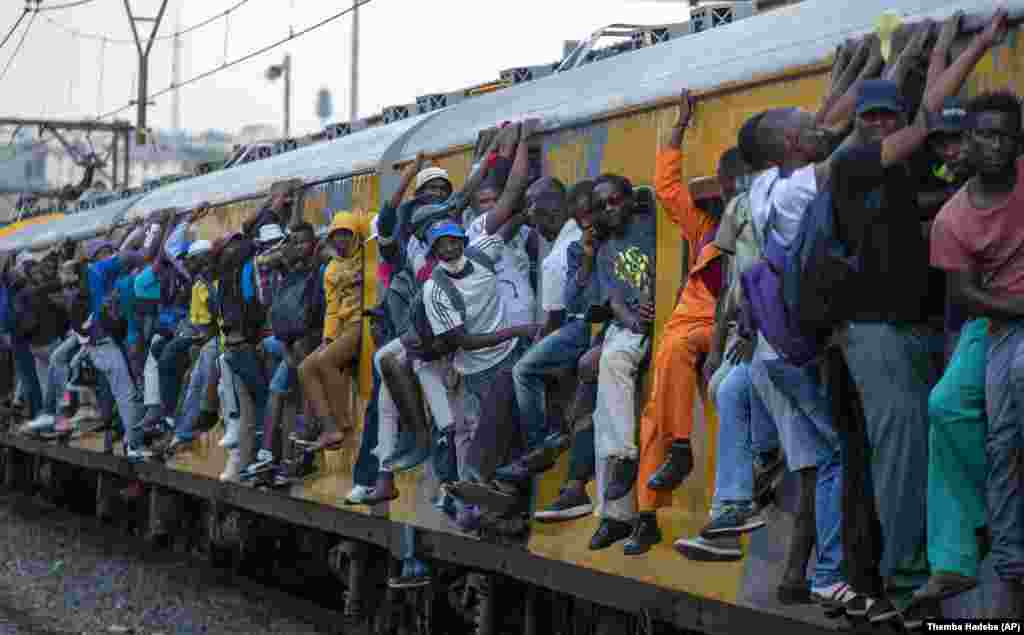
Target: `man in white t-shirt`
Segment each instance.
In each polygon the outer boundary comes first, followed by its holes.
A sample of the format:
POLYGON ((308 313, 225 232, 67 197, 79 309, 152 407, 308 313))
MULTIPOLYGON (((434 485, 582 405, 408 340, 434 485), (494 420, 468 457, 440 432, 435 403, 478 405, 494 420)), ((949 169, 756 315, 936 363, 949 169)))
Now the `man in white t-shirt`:
MULTIPOLYGON (((517 326, 535 323, 536 307, 536 296, 530 278, 532 259, 530 253, 536 240, 531 237, 531 229, 523 224, 501 248, 501 258, 495 263, 498 282, 498 292, 503 298, 509 325, 517 326)), ((486 229, 488 213, 480 214, 466 229, 466 234, 470 244, 489 236, 486 229)))
MULTIPOLYGON (((423 285, 423 300, 429 325, 434 337, 442 339, 444 350, 454 351, 453 366, 463 379, 463 419, 468 441, 472 441, 484 419, 485 404, 490 405, 489 395, 494 389, 503 370, 511 370, 517 359, 515 338, 531 338, 536 331, 535 325, 508 326, 503 297, 498 292, 498 277, 494 270, 494 262, 501 258, 505 234, 515 232, 523 218, 510 220, 498 235, 484 237, 468 245, 466 234, 457 224, 447 223, 433 227, 428 236, 429 251, 438 260, 436 272, 423 285)), ((459 474, 462 480, 485 481, 476 466, 464 461, 460 456, 459 474)))

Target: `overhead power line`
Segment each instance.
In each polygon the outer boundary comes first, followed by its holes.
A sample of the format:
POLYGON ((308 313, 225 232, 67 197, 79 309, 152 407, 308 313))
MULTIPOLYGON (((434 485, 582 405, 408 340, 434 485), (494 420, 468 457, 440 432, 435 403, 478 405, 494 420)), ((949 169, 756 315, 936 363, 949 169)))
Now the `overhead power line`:
MULTIPOLYGON (((320 28, 342 17, 357 8, 368 4, 373 0, 361 0, 352 6, 321 21, 244 55, 220 66, 194 76, 178 84, 173 84, 167 88, 158 91, 147 96, 147 101, 168 93, 178 88, 184 87, 261 55, 290 41, 320 28)), ((99 116, 97 119, 104 119, 120 113, 134 106, 134 102, 99 116)))
POLYGON ((8 71, 20 51, 35 20, 37 13, 33 11, 31 19, 30 18, 25 30, 24 30, 16 48, 12 54, 0 75, 0 83, 5 78, 8 71))
POLYGON ((0 50, 5 45, 21 23, 26 15, 31 11, 27 8, 25 8, 22 13, 6 35, 0 43, 0 50))
POLYGON ((39 7, 35 10, 39 12, 43 12, 67 9, 84 5, 92 2, 95 0, 79 0, 76 2, 71 2, 59 5, 43 7, 39 7))
MULTIPOLYGON (((48 16, 43 15, 44 19, 52 25, 77 37, 90 40, 103 41, 113 44, 135 45, 134 39, 115 38, 99 33, 83 31, 62 23, 48 16)), ((220 19, 225 18, 249 2, 251 0, 239 0, 234 5, 207 18, 197 23, 168 35, 156 37, 155 41, 163 41, 182 36, 204 27, 220 19)))

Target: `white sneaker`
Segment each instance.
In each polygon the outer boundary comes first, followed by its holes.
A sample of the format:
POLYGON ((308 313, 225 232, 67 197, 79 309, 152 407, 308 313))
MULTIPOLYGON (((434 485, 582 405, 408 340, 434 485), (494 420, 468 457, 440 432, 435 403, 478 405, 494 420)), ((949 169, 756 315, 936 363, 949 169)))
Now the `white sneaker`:
POLYGON ((72 423, 75 424, 100 420, 101 416, 98 410, 94 407, 90 405, 85 406, 80 406, 75 413, 71 420, 72 423))
POLYGON ((369 487, 361 485, 355 485, 346 497, 345 502, 352 504, 361 504, 369 497, 373 490, 369 487))
POLYGON ((141 447, 135 447, 131 445, 127 445, 125 448, 125 454, 127 459, 132 462, 139 461, 143 461, 153 457, 153 452, 147 448, 141 447))
POLYGON ((240 450, 236 448, 230 450, 225 468, 220 477, 221 482, 238 481, 241 473, 241 461, 240 450))
POLYGON ((239 437, 240 419, 236 418, 229 418, 225 424, 226 431, 224 437, 219 441, 219 446, 224 448, 233 449, 237 447, 239 442, 239 437))
POLYGON ((51 414, 41 414, 34 419, 28 422, 27 426, 30 431, 37 432, 42 431, 53 427, 56 422, 55 416, 51 414))

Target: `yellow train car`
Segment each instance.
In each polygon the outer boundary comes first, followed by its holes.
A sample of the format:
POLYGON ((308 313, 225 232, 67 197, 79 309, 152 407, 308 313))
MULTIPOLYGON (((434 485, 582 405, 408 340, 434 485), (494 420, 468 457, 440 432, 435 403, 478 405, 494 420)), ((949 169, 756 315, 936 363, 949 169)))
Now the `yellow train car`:
MULTIPOLYGON (((652 184, 656 152, 675 119, 676 94, 685 86, 701 97, 696 122, 685 138, 684 179, 713 176, 720 153, 735 144, 737 130, 748 117, 767 108, 785 105, 816 109, 828 87, 831 51, 846 39, 872 31, 884 10, 902 13, 904 21, 946 17, 954 11, 988 12, 992 1, 861 0, 857 2, 809 2, 509 88, 470 99, 452 107, 235 168, 165 186, 131 203, 122 217, 126 221, 165 207, 191 208, 205 201, 219 207, 199 227, 200 236, 211 238, 236 230, 278 180, 300 177, 307 186, 302 214, 316 225, 326 225, 337 210, 372 215, 396 188, 398 167, 424 151, 461 186, 468 173, 476 134, 500 121, 541 117, 546 170, 569 184, 607 172, 622 174, 638 185, 652 184)), ((665 540, 644 556, 630 558, 615 548, 593 553, 586 547, 598 519, 586 518, 559 524, 533 524, 527 542, 511 546, 476 541, 461 534, 433 505, 437 482, 426 466, 397 476, 400 499, 375 509, 346 507, 341 500, 352 486, 352 468, 360 448, 358 432, 340 451, 325 453, 320 476, 281 496, 216 481, 227 457, 218 445, 219 427, 171 464, 130 467, 115 456, 102 455, 103 439, 86 437, 62 449, 8 436, 0 441, 13 449, 73 463, 195 495, 213 498, 252 512, 395 549, 402 526, 419 528, 421 553, 440 560, 502 574, 586 600, 704 632, 732 633, 739 628, 785 628, 795 632, 841 627, 815 606, 783 607, 775 597, 792 526, 793 482, 786 481, 768 527, 744 538, 745 559, 729 563, 699 563, 682 559, 670 546, 675 538, 695 535, 706 521, 714 485, 716 417, 711 406, 699 406, 693 440, 699 466, 674 496, 674 507, 658 514, 665 540)), ((687 258, 678 231, 663 212, 658 217, 657 334, 671 312, 687 258)), ((1016 26, 1011 37, 985 59, 969 81, 969 93, 997 87, 1018 88, 1023 67, 1016 26)), ((564 459, 556 468, 538 479, 534 506, 546 506, 556 495, 568 469, 564 459)), ((991 590, 985 584, 946 607, 947 615, 979 616, 991 590)), ((372 346, 366 327, 356 390, 364 405, 370 397, 372 346)), ((365 306, 376 304, 376 246, 370 242, 365 251, 365 306)), ((18 248, 17 233, 0 241, 0 252, 18 248)), ((1010 3, 1014 21, 1024 9, 1024 1, 1010 3)), ((978 28, 977 14, 964 22, 967 30, 978 28)))

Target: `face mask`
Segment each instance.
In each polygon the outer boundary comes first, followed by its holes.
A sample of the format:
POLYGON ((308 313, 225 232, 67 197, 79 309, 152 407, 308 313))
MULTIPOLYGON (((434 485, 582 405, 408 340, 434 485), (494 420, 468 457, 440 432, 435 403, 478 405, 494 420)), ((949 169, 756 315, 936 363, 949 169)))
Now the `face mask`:
POLYGON ((463 256, 458 259, 453 261, 438 261, 438 265, 448 273, 453 274, 458 274, 464 269, 467 263, 467 258, 463 256))

